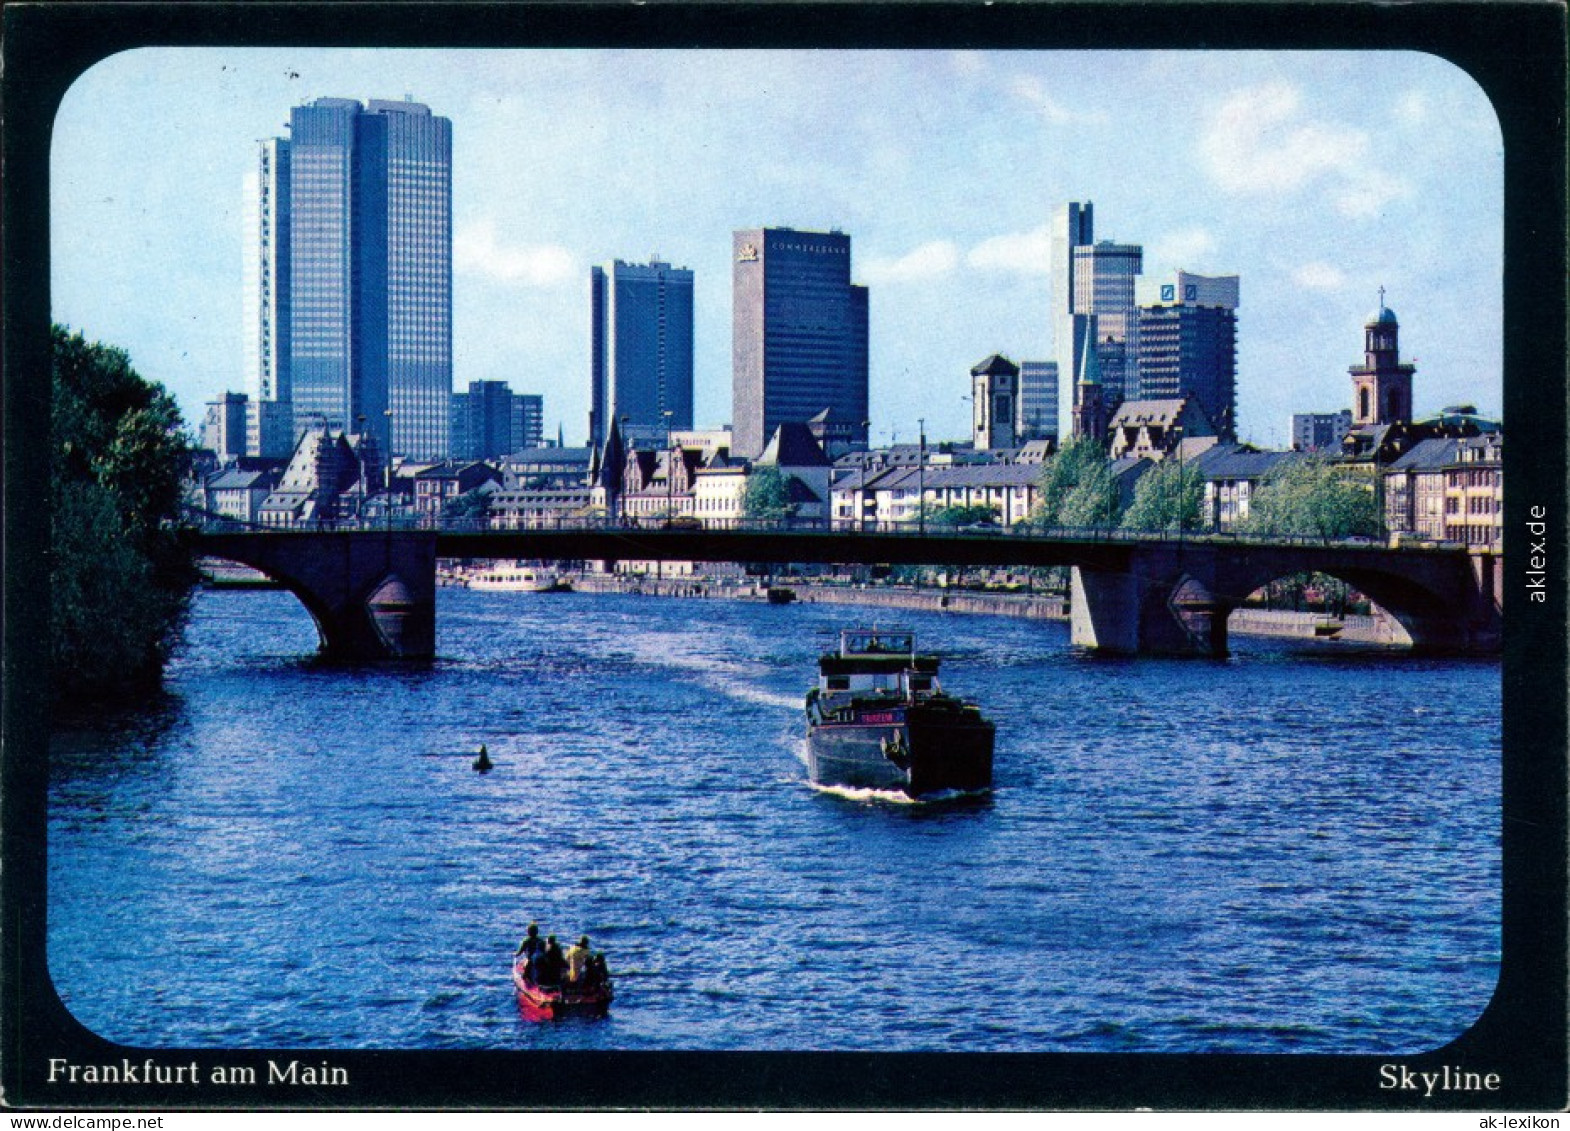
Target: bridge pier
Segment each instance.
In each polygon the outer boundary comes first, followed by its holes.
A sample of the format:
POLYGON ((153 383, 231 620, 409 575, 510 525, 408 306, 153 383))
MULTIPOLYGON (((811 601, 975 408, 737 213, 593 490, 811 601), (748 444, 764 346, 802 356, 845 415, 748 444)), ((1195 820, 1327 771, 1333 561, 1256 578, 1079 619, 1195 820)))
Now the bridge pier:
POLYGON ((318 628, 321 655, 334 660, 430 659, 435 651, 436 534, 422 531, 288 532, 262 536, 252 534, 206 535, 202 551, 250 566, 275 579, 294 594, 310 612, 318 628))
POLYGON ((1075 567, 1071 572, 1071 641, 1077 646, 1120 655, 1154 655, 1223 658, 1228 654, 1226 621, 1235 604, 1216 597, 1211 588, 1189 575, 1175 579, 1146 576, 1134 571, 1114 572, 1075 567))

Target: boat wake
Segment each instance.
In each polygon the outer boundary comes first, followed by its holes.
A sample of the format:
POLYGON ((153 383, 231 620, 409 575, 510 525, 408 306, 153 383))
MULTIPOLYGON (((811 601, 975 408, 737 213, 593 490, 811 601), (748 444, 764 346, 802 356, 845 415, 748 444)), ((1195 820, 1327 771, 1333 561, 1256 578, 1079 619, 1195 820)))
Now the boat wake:
POLYGON ((717 659, 710 654, 695 650, 695 645, 684 636, 672 633, 645 633, 631 641, 634 657, 640 662, 693 674, 702 686, 741 701, 796 711, 801 709, 801 699, 755 686, 760 674, 756 668, 742 663, 717 659))
POLYGON ((809 788, 819 793, 833 795, 847 800, 902 805, 930 805, 986 797, 992 790, 942 790, 913 797, 899 790, 867 788, 819 784, 808 781, 804 782, 809 788))

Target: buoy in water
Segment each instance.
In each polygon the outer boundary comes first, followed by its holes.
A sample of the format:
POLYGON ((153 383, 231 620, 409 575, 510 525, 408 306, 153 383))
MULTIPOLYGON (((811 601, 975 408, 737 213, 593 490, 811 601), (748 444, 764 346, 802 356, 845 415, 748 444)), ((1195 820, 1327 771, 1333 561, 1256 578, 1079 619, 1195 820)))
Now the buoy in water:
POLYGON ((479 749, 478 756, 473 762, 472 767, 476 772, 484 773, 493 768, 493 764, 489 757, 486 746, 482 744, 479 749))

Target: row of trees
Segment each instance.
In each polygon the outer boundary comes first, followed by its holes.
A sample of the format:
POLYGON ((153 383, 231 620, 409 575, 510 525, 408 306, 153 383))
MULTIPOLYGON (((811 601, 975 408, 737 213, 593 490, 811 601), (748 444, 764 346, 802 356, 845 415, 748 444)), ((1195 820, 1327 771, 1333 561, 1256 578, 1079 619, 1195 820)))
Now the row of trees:
POLYGON ((167 391, 137 374, 124 351, 92 343, 58 325, 52 329, 52 403, 49 468, 52 509, 50 574, 51 596, 50 647, 53 693, 58 707, 135 695, 156 686, 185 619, 197 573, 179 528, 183 487, 193 451, 176 404, 167 391))
MULTIPOLYGON (((1170 457, 1143 472, 1126 509, 1106 451, 1098 441, 1082 437, 1070 441, 1044 463, 1038 481, 1038 503, 1030 521, 1038 526, 1153 531, 1199 531, 1205 529, 1203 476, 1197 466, 1170 457)), ((1248 517, 1233 528, 1238 533, 1266 536, 1306 536, 1325 539, 1378 536, 1382 525, 1372 474, 1320 459, 1308 458, 1280 463, 1253 489, 1248 517)))
MULTIPOLYGON (((1081 436, 1070 441, 1043 464, 1037 483, 1039 500, 1028 522, 1041 528, 1082 528, 1161 532, 1206 530, 1203 475, 1197 465, 1170 457, 1144 471, 1126 508, 1105 447, 1095 440, 1081 436)), ((1382 525, 1373 479, 1369 472, 1311 458, 1281 463, 1258 484, 1251 497, 1249 516, 1234 528, 1237 532, 1262 536, 1305 536, 1326 539, 1379 535, 1382 525)), ((777 467, 761 467, 749 477, 742 509, 749 518, 780 519, 793 514, 785 478, 777 467)), ((925 522, 941 527, 958 527, 998 520, 996 509, 985 505, 925 507, 925 522)))

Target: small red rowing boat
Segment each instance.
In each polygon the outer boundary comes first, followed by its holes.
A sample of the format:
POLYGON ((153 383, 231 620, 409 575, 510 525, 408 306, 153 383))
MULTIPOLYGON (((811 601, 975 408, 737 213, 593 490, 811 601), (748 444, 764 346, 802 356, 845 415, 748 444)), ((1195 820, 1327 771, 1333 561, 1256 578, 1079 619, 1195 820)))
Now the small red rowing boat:
POLYGON ((607 979, 596 985, 581 988, 566 984, 558 988, 543 988, 526 977, 524 959, 520 958, 513 965, 512 976, 520 1009, 530 1020, 553 1020, 568 1016, 600 1016, 607 1013, 614 996, 612 983, 607 979))

